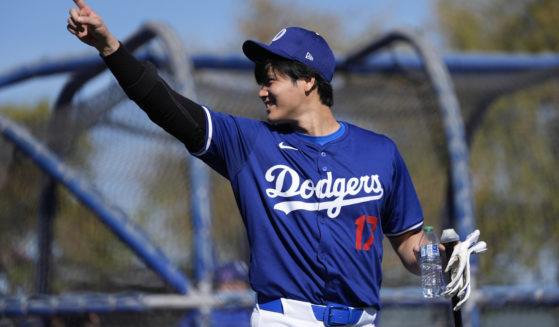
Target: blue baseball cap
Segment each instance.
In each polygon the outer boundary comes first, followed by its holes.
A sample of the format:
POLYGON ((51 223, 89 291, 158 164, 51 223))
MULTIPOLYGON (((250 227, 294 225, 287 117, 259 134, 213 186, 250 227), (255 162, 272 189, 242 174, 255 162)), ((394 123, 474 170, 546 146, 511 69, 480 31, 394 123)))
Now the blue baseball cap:
POLYGON ((253 62, 258 62, 276 56, 300 62, 317 70, 324 79, 331 83, 335 68, 335 61, 334 54, 325 40, 318 33, 298 27, 287 27, 279 32, 273 39, 269 45, 251 40, 244 41, 242 48, 245 55, 253 62))

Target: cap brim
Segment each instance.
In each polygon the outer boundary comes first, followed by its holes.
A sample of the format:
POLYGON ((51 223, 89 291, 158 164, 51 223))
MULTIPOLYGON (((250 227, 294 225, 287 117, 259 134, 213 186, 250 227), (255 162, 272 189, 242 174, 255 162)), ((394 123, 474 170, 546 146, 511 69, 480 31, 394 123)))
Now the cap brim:
POLYGON ((249 40, 244 42, 242 48, 244 53, 251 61, 256 62, 261 62, 267 59, 276 59, 280 58, 287 59, 291 59, 281 55, 270 50, 268 45, 258 42, 249 40))

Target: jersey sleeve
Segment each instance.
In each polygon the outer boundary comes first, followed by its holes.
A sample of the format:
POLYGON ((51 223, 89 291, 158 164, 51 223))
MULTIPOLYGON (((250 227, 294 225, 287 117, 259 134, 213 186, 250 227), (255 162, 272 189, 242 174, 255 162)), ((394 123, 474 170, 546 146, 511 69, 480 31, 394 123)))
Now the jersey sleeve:
POLYGON ((384 214, 388 218, 382 220, 382 226, 384 234, 389 237, 399 236, 409 231, 416 230, 422 227, 423 223, 423 212, 414 186, 412 180, 405 163, 394 143, 390 143, 393 145, 393 168, 392 185, 390 193, 388 196, 384 214))
POLYGON ((229 179, 237 173, 244 165, 252 152, 254 144, 265 123, 254 120, 221 113, 213 111, 206 107, 203 107, 206 115, 206 133, 205 142, 201 150, 191 153, 201 159, 213 169, 223 176, 229 179))

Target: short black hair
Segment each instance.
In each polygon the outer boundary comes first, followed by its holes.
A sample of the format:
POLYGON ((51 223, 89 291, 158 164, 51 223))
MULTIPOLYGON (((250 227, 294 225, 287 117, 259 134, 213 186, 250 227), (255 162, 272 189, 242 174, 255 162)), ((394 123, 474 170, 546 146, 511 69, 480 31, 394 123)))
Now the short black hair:
POLYGON ((293 83, 302 78, 315 77, 315 83, 321 103, 331 108, 333 104, 333 90, 331 84, 324 79, 317 70, 302 63, 297 61, 278 57, 276 58, 271 58, 260 62, 256 62, 254 73, 256 81, 260 86, 266 83, 268 79, 268 72, 271 68, 274 71, 289 77, 293 83))

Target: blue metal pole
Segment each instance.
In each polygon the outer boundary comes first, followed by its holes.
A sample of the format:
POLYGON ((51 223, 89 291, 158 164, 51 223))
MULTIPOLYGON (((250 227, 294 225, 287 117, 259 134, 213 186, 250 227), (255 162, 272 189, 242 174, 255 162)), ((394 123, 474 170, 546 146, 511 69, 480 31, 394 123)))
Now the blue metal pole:
POLYGON ((0 133, 26 155, 51 177, 69 189, 85 206, 89 208, 123 241, 149 266, 157 272, 176 292, 184 294, 188 289, 188 282, 181 272, 173 265, 167 259, 152 243, 138 227, 133 224, 119 208, 110 205, 92 185, 63 163, 48 149, 33 137, 23 128, 7 118, 0 115, 0 133))

